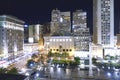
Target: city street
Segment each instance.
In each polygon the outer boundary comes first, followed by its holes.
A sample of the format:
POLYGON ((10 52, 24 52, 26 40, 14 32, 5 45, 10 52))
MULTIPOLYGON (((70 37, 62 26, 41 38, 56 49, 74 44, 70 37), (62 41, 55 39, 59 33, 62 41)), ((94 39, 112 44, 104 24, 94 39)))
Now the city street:
POLYGON ((15 58, 12 62, 10 61, 8 62, 10 66, 8 67, 11 68, 15 67, 19 70, 21 70, 22 68, 26 68, 26 64, 27 60, 31 57, 30 55, 32 54, 26 54, 28 55, 21 56, 17 58, 15 58))

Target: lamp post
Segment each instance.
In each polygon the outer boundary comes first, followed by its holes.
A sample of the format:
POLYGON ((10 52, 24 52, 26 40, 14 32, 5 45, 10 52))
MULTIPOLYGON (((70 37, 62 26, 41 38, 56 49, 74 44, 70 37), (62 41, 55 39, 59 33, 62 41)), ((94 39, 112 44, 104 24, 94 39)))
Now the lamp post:
POLYGON ((89 43, 89 75, 90 77, 93 76, 92 65, 92 41, 90 36, 89 43))

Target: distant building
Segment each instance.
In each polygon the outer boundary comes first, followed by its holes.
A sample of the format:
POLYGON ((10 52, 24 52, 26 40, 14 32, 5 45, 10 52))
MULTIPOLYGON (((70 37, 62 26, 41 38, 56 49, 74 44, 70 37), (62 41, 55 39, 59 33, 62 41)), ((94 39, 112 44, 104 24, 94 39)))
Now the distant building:
POLYGON ((38 48, 39 44, 37 43, 25 43, 24 46, 24 52, 25 54, 32 53, 38 53, 39 47, 38 48))
POLYGON ((71 32, 71 23, 70 12, 69 11, 67 12, 60 12, 60 10, 56 9, 54 10, 52 10, 51 17, 51 34, 59 34, 59 33, 64 36, 65 35, 71 32), (64 34, 61 34, 62 33, 64 34))
POLYGON ((44 24, 41 26, 40 34, 43 34, 43 36, 49 36, 50 34, 50 22, 48 22, 44 24))
POLYGON ((87 13, 85 11, 79 10, 75 10, 77 11, 73 12, 73 18, 72 25, 73 23, 72 28, 72 30, 74 38, 74 43, 75 51, 89 51, 89 46, 90 32, 88 27, 87 29, 87 20, 86 22, 87 17, 87 13))
POLYGON ((60 23, 60 30, 63 31, 67 32, 71 32, 71 16, 69 11, 65 12, 61 12, 60 23))
POLYGON ((94 44, 100 44, 105 48, 110 47, 114 47, 114 0, 93 0, 93 40, 94 44))
POLYGON ((120 47, 120 34, 117 34, 117 43, 116 44, 119 49, 120 47))
POLYGON ((29 34, 28 32, 29 36, 29 43, 37 43, 39 40, 40 33, 43 33, 42 30, 43 32, 43 28, 42 25, 38 24, 34 25, 30 25, 29 28, 29 34))
POLYGON ((23 50, 24 35, 24 29, 23 27, 24 21, 18 19, 18 18, 11 16, 5 15, 1 15, 0 18, 0 56, 1 60, 3 58, 8 58, 9 56, 9 59, 13 59, 15 56, 20 55, 24 52, 22 52, 23 50))
POLYGON ((29 33, 29 26, 28 25, 24 25, 24 43, 28 43, 29 33))
POLYGON ((59 30, 59 26, 60 18, 60 10, 56 9, 57 10, 52 10, 51 15, 51 32, 52 34, 57 31, 59 30))
MULTIPOLYGON (((82 10, 75 10, 77 11, 73 12, 73 21, 72 22, 74 27, 80 26, 78 27, 80 28, 86 28, 87 26, 87 12, 86 12, 82 10)), ((74 29, 73 28, 73 30, 74 30, 74 29)))
MULTIPOLYGON (((29 25, 28 32, 28 36, 29 34, 28 38, 29 36, 28 41, 30 43, 38 43, 40 38, 41 33, 43 36, 49 36, 50 34, 50 23, 46 23, 42 25, 38 24, 33 25, 29 25)), ((25 33, 25 35, 26 35, 26 34, 25 33)))

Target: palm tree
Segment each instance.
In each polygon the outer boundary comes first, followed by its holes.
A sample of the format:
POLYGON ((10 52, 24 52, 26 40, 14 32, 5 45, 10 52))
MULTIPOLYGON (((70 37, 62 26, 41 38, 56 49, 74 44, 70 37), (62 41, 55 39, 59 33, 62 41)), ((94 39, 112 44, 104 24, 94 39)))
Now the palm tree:
POLYGON ((31 58, 34 60, 37 60, 35 59, 39 57, 35 54, 33 54, 31 58))
POLYGON ((7 73, 7 69, 2 67, 1 69, 0 67, 0 74, 5 73, 7 73))
POLYGON ((50 58, 54 56, 54 55, 50 50, 48 53, 48 58, 50 58))

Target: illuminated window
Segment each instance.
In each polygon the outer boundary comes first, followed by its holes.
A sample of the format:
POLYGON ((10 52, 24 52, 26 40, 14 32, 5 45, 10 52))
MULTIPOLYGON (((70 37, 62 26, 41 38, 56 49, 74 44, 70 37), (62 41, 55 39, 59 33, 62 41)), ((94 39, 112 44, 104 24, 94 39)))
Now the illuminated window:
POLYGON ((62 40, 63 39, 60 39, 60 43, 62 40))
POLYGON ((65 41, 65 39, 62 40, 65 41))
POLYGON ((73 40, 69 39, 70 42, 73 40))
POLYGON ((58 39, 55 40, 58 41, 58 39))
POLYGON ((52 41, 52 39, 49 40, 52 41))
POLYGON ((68 41, 68 39, 65 40, 68 41))

